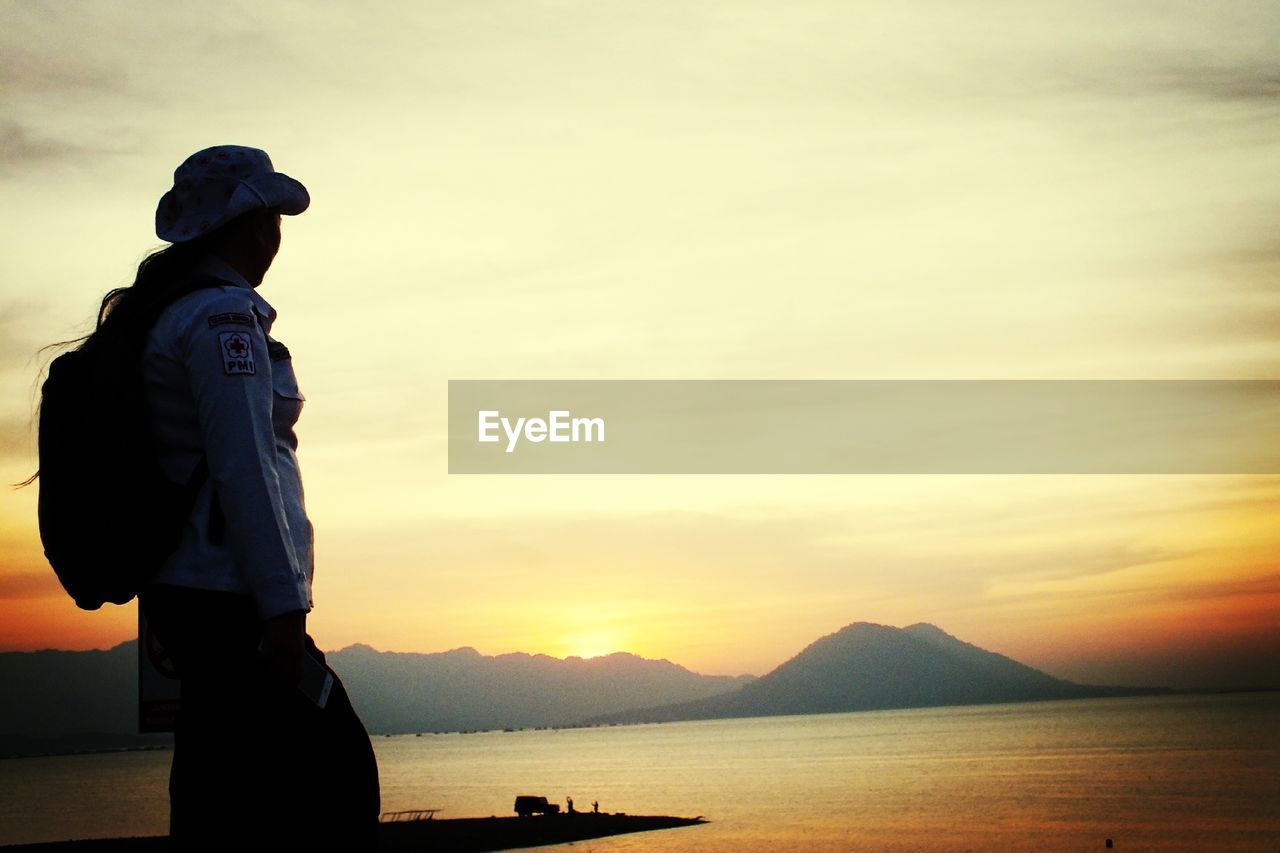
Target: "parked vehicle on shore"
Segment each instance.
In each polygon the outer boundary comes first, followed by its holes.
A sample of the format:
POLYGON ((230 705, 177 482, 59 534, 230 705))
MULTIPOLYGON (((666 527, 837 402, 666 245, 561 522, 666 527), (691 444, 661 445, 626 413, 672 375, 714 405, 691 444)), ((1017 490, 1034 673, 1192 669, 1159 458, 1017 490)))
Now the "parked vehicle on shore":
POLYGON ((527 795, 518 795, 515 800, 514 810, 519 817, 526 817, 536 814, 557 814, 561 811, 558 803, 549 803, 545 796, 527 795))

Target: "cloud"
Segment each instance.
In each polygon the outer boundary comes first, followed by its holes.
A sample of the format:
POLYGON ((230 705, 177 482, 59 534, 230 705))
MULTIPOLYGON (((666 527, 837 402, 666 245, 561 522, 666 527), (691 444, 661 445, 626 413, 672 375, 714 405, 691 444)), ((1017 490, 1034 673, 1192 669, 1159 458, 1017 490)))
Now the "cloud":
MULTIPOLYGON (((1274 233, 1267 234, 1259 233, 1219 252, 1202 255, 1192 261, 1214 273, 1217 279, 1237 292, 1250 295, 1268 295, 1280 298, 1280 236, 1274 233)), ((1274 222, 1280 219, 1280 204, 1259 212, 1258 220, 1274 222)), ((1270 329, 1274 332, 1275 326, 1271 324, 1270 329)))
POLYGON ((122 73, 124 66, 118 59, 107 59, 98 48, 91 47, 88 34, 93 26, 75 11, 57 3, 4 3, 5 28, 0 35, 0 88, 4 117, 0 122, 0 168, 70 159, 95 149, 65 138, 66 130, 75 122, 67 120, 109 94, 124 92, 122 73), (52 131, 55 126, 63 129, 64 136, 52 131))
POLYGON ((1200 602, 1239 598, 1253 599, 1266 598, 1280 598, 1280 572, 1261 577, 1222 581, 1199 584, 1190 584, 1154 592, 1167 600, 1182 602, 1200 602))
POLYGON ((88 153, 117 153, 110 150, 81 145, 34 132, 11 120, 0 123, 0 167, 14 166, 73 158, 88 153))
POLYGON ((1228 306, 1205 305, 1196 325, 1219 334, 1224 345, 1236 346, 1242 341, 1251 339, 1274 344, 1280 339, 1280 288, 1276 288, 1273 299, 1264 303, 1260 299, 1228 306))
POLYGON ((1178 66, 1167 66, 1156 71, 1150 77, 1154 88, 1176 91, 1213 100, 1257 103, 1274 111, 1280 103, 1280 67, 1259 62, 1234 65, 1190 64, 1178 66))
POLYGON ((19 416, 0 416, 0 460, 12 457, 32 458, 35 450, 35 431, 33 422, 30 418, 19 416))
POLYGON ((37 12, 35 3, 24 3, 16 6, 5 4, 5 33, 0 38, 0 88, 6 93, 5 100, 12 100, 18 93, 47 97, 66 93, 99 94, 120 89, 120 63, 94 59, 85 47, 84 24, 80 24, 81 31, 78 35, 73 27, 60 28, 50 24, 50 16, 37 12))
POLYGON ((40 571, 23 570, 6 567, 0 569, 0 601, 39 599, 64 595, 52 570, 40 571))
POLYGON ((1187 96, 1205 101, 1247 103, 1280 113, 1280 65, 1246 58, 1232 63, 1199 58, 1195 55, 1176 52, 1152 53, 1148 51, 1138 55, 1128 52, 1110 61, 1102 58, 1091 66, 1074 65, 1062 74, 1078 88, 1092 93, 1131 96, 1167 94, 1187 96))
POLYGON ((39 351, 48 341, 38 341, 29 331, 30 319, 48 310, 45 304, 34 300, 9 298, 0 301, 0 367, 18 361, 27 361, 40 355, 39 351))
POLYGON ((45 308, 42 304, 31 300, 11 299, 0 301, 0 388, 4 393, 5 405, 0 407, 0 460, 18 458, 35 469, 35 414, 41 386, 49 364, 64 348, 48 347, 49 341, 36 339, 29 331, 29 320, 45 308))

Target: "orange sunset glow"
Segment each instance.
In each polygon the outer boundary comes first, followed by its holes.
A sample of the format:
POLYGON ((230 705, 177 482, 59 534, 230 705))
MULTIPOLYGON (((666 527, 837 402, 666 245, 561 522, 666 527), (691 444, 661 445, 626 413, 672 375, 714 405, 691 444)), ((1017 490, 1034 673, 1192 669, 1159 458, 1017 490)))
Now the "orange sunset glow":
MULTIPOLYGON (((904 5, 789 15, 764 3, 740 7, 585 4, 572 14, 545 4, 427 4, 385 12, 328 5, 294 16, 278 5, 200 17, 149 1, 127 16, 108 5, 5 4, 0 180, 5 241, 0 302, 0 478, 18 483, 37 468, 32 414, 49 344, 86 333, 101 295, 127 282, 155 240, 152 216, 177 164, 193 150, 223 142, 260 146, 311 190, 312 208, 284 222, 282 249, 263 285, 307 399, 298 430, 308 510, 316 529, 315 607, 307 625, 321 647, 431 652, 461 647, 589 658, 622 650, 712 675, 765 674, 821 636, 857 620, 902 626, 922 622, 1060 677, 1095 684, 1257 688, 1280 684, 1280 477, 1272 475, 1026 476, 452 476, 447 473, 449 379, 1275 379, 1280 377, 1280 255, 1276 241, 1276 77, 1267 65, 1276 35, 1243 4, 1229 4, 1211 21, 1187 7, 1154 23, 1010 13, 996 25, 963 4, 929 6, 928 28, 904 5)), ((137 635, 135 605, 78 612, 41 556, 34 486, 0 493, 0 650, 108 648, 137 635)))

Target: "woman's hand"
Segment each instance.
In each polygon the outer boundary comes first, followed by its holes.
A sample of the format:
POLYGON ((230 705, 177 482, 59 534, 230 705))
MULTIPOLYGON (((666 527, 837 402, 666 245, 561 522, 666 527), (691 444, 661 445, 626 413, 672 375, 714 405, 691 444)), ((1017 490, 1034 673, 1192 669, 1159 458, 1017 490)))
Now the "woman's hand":
POLYGON ((263 624, 263 633, 260 649, 261 658, 267 669, 290 686, 297 686, 301 681, 303 657, 305 653, 306 611, 299 610, 282 614, 267 620, 263 624))

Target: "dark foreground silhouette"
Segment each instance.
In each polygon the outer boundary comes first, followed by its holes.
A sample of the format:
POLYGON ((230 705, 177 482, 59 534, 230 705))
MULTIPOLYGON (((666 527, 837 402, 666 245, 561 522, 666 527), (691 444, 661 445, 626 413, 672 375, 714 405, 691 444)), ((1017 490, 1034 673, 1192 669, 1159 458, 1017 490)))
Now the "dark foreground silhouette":
MULTIPOLYGON (((379 850, 388 853, 432 851, 455 853, 473 853, 531 847, 585 840, 607 836, 697 825, 708 822, 702 818, 574 812, 530 817, 500 817, 440 819, 380 823, 379 850)), ((56 842, 5 847, 5 851, 32 853, 161 853, 168 850, 168 840, 165 836, 56 842)))

